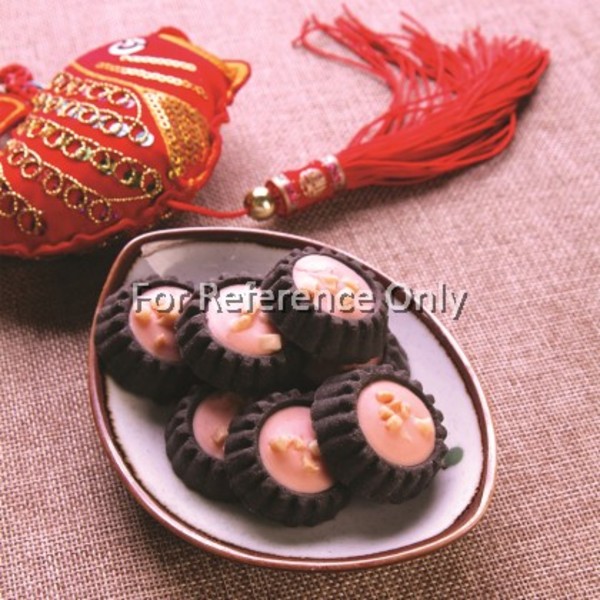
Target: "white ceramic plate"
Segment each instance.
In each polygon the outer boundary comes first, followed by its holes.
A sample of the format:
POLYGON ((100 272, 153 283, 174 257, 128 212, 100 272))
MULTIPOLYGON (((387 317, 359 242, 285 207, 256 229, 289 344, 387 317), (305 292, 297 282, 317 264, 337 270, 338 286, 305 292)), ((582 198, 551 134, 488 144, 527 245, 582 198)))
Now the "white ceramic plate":
MULTIPOLYGON (((210 501, 189 490, 174 474, 165 452, 164 427, 172 409, 160 409, 129 393, 101 373, 92 344, 90 348, 90 389, 96 423, 105 448, 130 492, 155 518, 192 543, 227 557, 261 565, 290 568, 331 569, 356 568, 384 564, 422 555, 446 544, 468 531, 483 515, 493 487, 495 467, 495 444, 489 411, 472 369, 448 333, 430 314, 416 311, 413 306, 408 312, 390 312, 389 326, 409 354, 412 376, 422 382, 426 391, 435 395, 437 407, 444 413, 448 448, 462 448, 463 460, 439 473, 430 487, 420 496, 399 506, 380 505, 354 499, 335 519, 312 528, 288 528, 254 517, 238 506, 210 501)), ((314 241, 253 230, 212 229, 198 228, 148 234, 131 242, 116 260, 99 302, 125 282, 133 281, 151 274, 172 275, 199 283, 222 273, 247 272, 258 275, 266 273, 274 263, 293 248, 307 246, 326 247, 314 241)), ((391 282, 385 275, 375 272, 386 288, 391 282)))

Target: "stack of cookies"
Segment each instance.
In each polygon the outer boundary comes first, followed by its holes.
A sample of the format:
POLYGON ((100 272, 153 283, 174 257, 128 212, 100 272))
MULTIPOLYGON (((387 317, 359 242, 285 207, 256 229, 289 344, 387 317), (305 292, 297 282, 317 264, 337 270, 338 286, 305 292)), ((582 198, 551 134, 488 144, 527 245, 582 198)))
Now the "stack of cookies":
POLYGON ((442 415, 417 381, 411 380, 407 355, 388 327, 388 302, 381 284, 357 262, 341 253, 307 248, 291 252, 261 278, 244 274, 224 275, 198 285, 156 277, 124 286, 108 298, 97 319, 96 348, 104 370, 125 389, 159 403, 175 406, 166 429, 166 451, 176 474, 190 488, 215 501, 239 501, 252 512, 289 526, 314 525, 334 517, 353 494, 378 502, 400 503, 420 493, 439 471, 446 449, 442 415))

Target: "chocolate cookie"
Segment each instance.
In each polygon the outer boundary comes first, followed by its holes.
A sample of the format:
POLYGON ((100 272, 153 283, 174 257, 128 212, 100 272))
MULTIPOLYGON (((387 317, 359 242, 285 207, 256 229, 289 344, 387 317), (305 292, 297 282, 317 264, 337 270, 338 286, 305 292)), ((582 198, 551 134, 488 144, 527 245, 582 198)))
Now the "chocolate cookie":
POLYGON ((264 309, 269 311, 270 316, 283 335, 317 360, 333 361, 342 364, 363 363, 378 355, 385 344, 388 309, 383 288, 359 263, 341 253, 325 250, 318 251, 309 247, 302 250, 295 250, 278 262, 265 278, 262 287, 267 293, 263 301, 264 309))
POLYGON ((347 490, 332 479, 322 461, 310 418, 310 409, 313 399, 312 394, 303 394, 295 390, 284 394, 276 393, 251 405, 239 416, 233 419, 225 446, 225 463, 232 490, 249 510, 262 516, 289 526, 312 526, 334 517, 347 502, 349 495, 347 490))
POLYGON ((315 401, 311 411, 313 423, 324 461, 333 476, 359 495, 376 501, 398 503, 415 496, 427 486, 440 468, 447 449, 444 443, 446 431, 441 423, 444 416, 434 407, 434 397, 423 393, 420 383, 405 379, 405 373, 386 365, 365 370, 355 371, 329 379, 315 394, 315 401))
POLYGON ((246 275, 229 276, 224 275, 219 278, 209 281, 193 295, 177 325, 177 340, 185 361, 199 378, 220 389, 235 391, 244 394, 260 395, 293 387, 302 361, 301 353, 290 343, 282 337, 267 313, 262 310, 260 298, 260 279, 246 275))
POLYGON ((185 303, 191 297, 192 287, 173 278, 154 277, 126 284, 107 298, 97 317, 95 339, 97 354, 107 373, 121 386, 131 392, 151 399, 161 404, 177 401, 189 390, 194 381, 193 374, 183 360, 175 340, 174 327, 185 303))
POLYGON ((231 420, 241 411, 245 403, 241 396, 230 392, 220 392, 207 385, 199 385, 187 396, 181 400, 167 426, 165 433, 167 455, 177 476, 191 489, 211 499, 230 502, 236 499, 230 488, 224 466, 224 446, 231 420))
POLYGON ((318 360, 307 357, 304 370, 303 389, 313 389, 319 386, 327 379, 333 376, 357 369, 365 368, 382 364, 389 364, 399 371, 404 371, 406 375, 406 379, 410 377, 410 367, 408 357, 406 352, 392 333, 388 332, 383 350, 367 362, 360 364, 341 364, 337 362, 318 360))

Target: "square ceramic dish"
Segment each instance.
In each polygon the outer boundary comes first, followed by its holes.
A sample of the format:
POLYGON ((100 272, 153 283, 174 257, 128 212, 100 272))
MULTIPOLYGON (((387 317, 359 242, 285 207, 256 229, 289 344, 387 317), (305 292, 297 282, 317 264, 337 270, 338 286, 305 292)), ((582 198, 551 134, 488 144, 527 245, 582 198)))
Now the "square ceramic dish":
MULTIPOLYGON (((418 557, 445 546, 465 534, 482 518, 492 494, 496 464, 495 440, 489 409, 471 366, 451 336, 431 313, 416 310, 413 302, 407 311, 390 311, 390 328, 408 353, 413 377, 421 381, 426 391, 436 396, 436 406, 443 412, 448 433, 447 446, 463 459, 440 472, 431 486, 417 498, 400 505, 381 505, 354 500, 333 520, 311 528, 288 528, 259 519, 237 506, 212 502, 189 490, 174 474, 165 452, 164 427, 172 409, 160 408, 121 389, 101 371, 93 345, 95 319, 91 337, 89 360, 89 385, 94 419, 105 451, 128 491, 157 521, 192 544, 223 557, 257 565, 290 569, 326 570, 364 568, 387 564, 418 557)), ((115 261, 99 299, 98 307, 121 285, 153 274, 172 275, 199 283, 222 272, 262 274, 291 249, 312 246, 320 249, 330 247, 308 239, 248 229, 192 228, 157 232, 138 237, 127 245, 115 261)), ((393 283, 388 277, 366 264, 386 288, 393 283)), ((396 291, 395 300, 404 305, 404 291, 396 291)))

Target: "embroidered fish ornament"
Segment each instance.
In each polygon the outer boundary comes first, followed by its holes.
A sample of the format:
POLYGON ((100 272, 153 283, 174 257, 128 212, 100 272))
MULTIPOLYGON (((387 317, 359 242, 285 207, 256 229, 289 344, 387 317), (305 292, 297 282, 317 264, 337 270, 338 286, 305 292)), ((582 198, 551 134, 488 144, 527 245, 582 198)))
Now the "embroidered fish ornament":
POLYGON ((191 43, 185 34, 174 28, 164 28, 150 35, 115 42, 83 55, 55 76, 46 88, 35 87, 27 70, 14 65, 0 70, 0 135, 12 128, 9 140, 0 151, 0 254, 32 258, 84 251, 118 237, 127 237, 148 228, 169 215, 173 209, 185 209, 210 176, 221 151, 220 125, 228 120, 227 107, 250 74, 249 65, 240 61, 223 61, 191 43))

